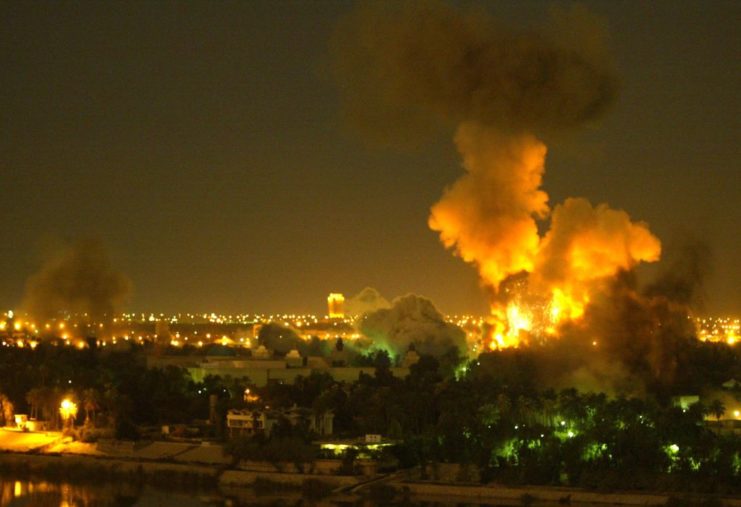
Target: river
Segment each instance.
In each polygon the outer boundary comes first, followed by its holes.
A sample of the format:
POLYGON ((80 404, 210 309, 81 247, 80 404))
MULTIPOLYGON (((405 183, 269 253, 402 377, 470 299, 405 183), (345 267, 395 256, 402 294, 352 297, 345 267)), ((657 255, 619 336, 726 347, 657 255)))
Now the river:
POLYGON ((0 506, 5 507, 198 507, 233 507, 250 506, 273 507, 373 507, 381 505, 392 507, 488 507, 501 504, 455 503, 436 501, 425 501, 414 499, 393 501, 347 496, 339 497, 333 496, 320 500, 311 500, 304 498, 298 493, 257 494, 248 489, 223 489, 184 491, 159 489, 147 486, 134 486, 123 483, 80 483, 35 479, 26 479, 3 476, 0 480, 0 506))

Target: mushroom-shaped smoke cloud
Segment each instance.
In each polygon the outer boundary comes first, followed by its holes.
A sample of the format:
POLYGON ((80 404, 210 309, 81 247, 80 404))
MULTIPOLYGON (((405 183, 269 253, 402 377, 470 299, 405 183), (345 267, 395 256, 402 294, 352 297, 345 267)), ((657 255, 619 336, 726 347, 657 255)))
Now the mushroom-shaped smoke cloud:
POLYGON ((529 334, 556 334, 561 323, 581 317, 595 287, 602 287, 624 270, 659 259, 660 244, 643 223, 633 223, 625 212, 601 204, 594 206, 584 199, 569 199, 551 210, 546 192, 541 189, 547 147, 538 138, 553 137, 599 118, 615 101, 618 85, 605 45, 605 32, 599 20, 581 8, 555 12, 549 25, 536 32, 514 32, 481 11, 463 12, 441 2, 365 3, 342 22, 335 38, 336 70, 348 117, 365 131, 388 136, 413 136, 430 123, 457 125, 455 140, 466 172, 445 191, 439 202, 432 206, 428 226, 439 233, 444 245, 477 267, 482 282, 492 293, 492 348, 519 344, 529 334), (541 232, 550 220, 550 230, 542 237, 541 232))

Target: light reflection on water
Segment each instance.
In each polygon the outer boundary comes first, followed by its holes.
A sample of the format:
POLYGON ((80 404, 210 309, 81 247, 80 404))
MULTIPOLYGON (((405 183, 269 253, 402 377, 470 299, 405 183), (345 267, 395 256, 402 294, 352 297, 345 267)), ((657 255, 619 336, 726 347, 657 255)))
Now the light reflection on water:
POLYGON ((94 484, 77 484, 35 479, 11 479, 4 477, 0 479, 0 506, 5 507, 118 507, 141 506, 163 506, 174 505, 178 507, 192 507, 237 505, 217 496, 211 496, 142 488, 120 483, 94 484))
MULTIPOLYGON (((381 502, 371 499, 347 496, 339 497, 332 496, 321 500, 308 500, 293 492, 257 495, 247 488, 189 492, 157 489, 146 486, 142 487, 124 483, 92 483, 78 484, 58 481, 35 479, 17 479, 6 477, 0 477, 0 507, 204 507, 236 507, 249 506, 272 507, 375 507, 381 505, 392 507, 491 507, 504 505, 495 503, 490 504, 422 501, 414 499, 391 502, 381 502)), ((545 504, 538 504, 544 507, 550 507, 545 504)))

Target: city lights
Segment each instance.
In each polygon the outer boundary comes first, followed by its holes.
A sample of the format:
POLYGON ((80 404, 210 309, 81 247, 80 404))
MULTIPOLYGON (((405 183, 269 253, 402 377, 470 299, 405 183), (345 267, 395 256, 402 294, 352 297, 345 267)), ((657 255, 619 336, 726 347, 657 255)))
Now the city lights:
MULTIPOLYGON (((136 339, 140 343, 155 343, 163 337, 169 337, 167 343, 174 347, 192 346, 199 347, 216 344, 228 347, 251 348, 262 326, 272 323, 280 324, 307 341, 314 337, 326 340, 339 337, 353 341, 360 338, 357 317, 345 315, 327 320, 320 316, 307 314, 221 314, 213 312, 205 314, 191 314, 157 315, 155 321, 150 321, 151 314, 122 314, 114 318, 110 326, 89 321, 87 317, 72 315, 61 321, 52 321, 41 324, 17 318, 9 329, 8 321, 0 321, 0 339, 4 345, 13 344, 19 347, 30 345, 34 348, 39 344, 58 338, 65 344, 82 349, 88 346, 85 337, 94 336, 101 347, 122 340, 136 339), (240 326, 237 331, 224 332, 223 327, 240 326), (159 326, 164 321, 170 327, 159 326)), ((542 340, 557 337, 557 320, 538 321, 536 315, 555 315, 511 302, 504 311, 489 317, 470 315, 452 315, 445 317, 446 322, 463 328, 470 352, 528 345, 534 339, 542 340)), ((720 342, 733 346, 739 342, 740 325, 738 318, 724 317, 693 317, 697 330, 697 338, 703 341, 720 342)), ((594 347, 598 347, 598 340, 594 339, 589 342, 594 347)), ((557 315, 564 315, 560 309, 557 315)))

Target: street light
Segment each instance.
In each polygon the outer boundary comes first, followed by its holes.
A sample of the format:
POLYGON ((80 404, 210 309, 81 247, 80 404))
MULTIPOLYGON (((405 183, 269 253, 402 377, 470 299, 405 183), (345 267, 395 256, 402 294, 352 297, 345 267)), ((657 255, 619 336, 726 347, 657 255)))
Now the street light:
POLYGON ((59 411, 62 418, 65 426, 72 425, 72 423, 77 414, 78 408, 76 403, 67 398, 62 400, 60 406, 59 411))

